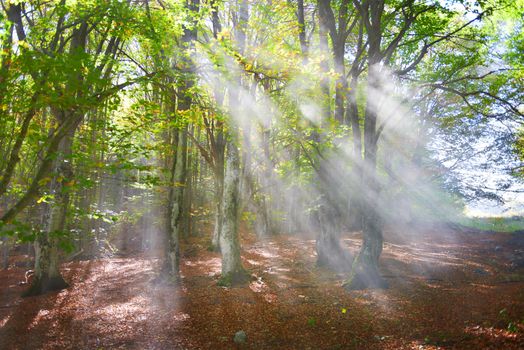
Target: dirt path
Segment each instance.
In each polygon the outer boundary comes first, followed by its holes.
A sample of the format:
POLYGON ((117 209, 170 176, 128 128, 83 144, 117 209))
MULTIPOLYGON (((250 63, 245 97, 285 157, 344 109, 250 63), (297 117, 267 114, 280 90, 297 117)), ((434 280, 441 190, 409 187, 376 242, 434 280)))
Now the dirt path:
MULTIPOLYGON (((244 349, 489 349, 517 349, 524 346, 524 301, 524 235, 434 231, 397 235, 388 233, 382 261, 383 271, 391 286, 386 290, 345 292, 341 287, 344 276, 315 267, 314 240, 281 236, 257 243, 250 236, 244 239, 244 262, 253 275, 253 282, 243 288, 223 288, 216 285, 220 267, 220 255, 205 250, 206 242, 197 238, 186 247, 182 265, 184 286, 180 289, 153 283, 159 260, 144 256, 75 262, 64 265, 64 274, 72 285, 68 290, 43 296, 23 299, 18 297, 23 289, 16 284, 22 279, 23 270, 16 269, 0 272, 0 349, 244 349), (247 343, 240 347, 233 342, 233 335, 240 330, 247 332, 247 343)), ((352 252, 356 252, 360 241, 357 234, 350 234, 342 241, 352 252)))

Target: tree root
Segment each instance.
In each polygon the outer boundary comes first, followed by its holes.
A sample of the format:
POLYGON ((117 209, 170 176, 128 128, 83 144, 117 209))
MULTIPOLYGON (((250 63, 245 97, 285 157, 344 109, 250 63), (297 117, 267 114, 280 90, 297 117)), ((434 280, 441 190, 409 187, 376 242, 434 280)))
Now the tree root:
POLYGON ((69 284, 60 276, 59 277, 43 278, 35 278, 29 289, 22 294, 22 297, 27 297, 41 295, 52 291, 56 291, 68 288, 69 284))
POLYGON ((240 285, 242 285, 251 280, 251 277, 247 270, 243 269, 239 269, 239 270, 231 272, 225 275, 221 276, 217 284, 220 286, 226 287, 230 287, 240 285))

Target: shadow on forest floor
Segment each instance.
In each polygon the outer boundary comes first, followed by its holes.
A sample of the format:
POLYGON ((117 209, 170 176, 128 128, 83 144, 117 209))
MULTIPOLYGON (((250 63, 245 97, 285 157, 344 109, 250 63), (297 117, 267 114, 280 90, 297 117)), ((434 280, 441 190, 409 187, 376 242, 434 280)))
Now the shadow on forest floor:
MULTIPOLYGON (((246 349, 454 349, 493 348, 516 349, 524 347, 524 271, 520 265, 524 250, 524 235, 515 234, 468 232, 445 229, 429 229, 422 232, 387 233, 382 262, 382 272, 390 284, 390 289, 346 292, 341 286, 345 276, 317 267, 313 239, 278 235, 258 242, 249 234, 243 234, 244 262, 254 278, 246 287, 226 288, 217 286, 220 269, 220 254, 207 251, 205 239, 195 238, 184 246, 182 264, 183 285, 180 289, 152 283, 159 265, 158 259, 145 255, 67 263, 63 273, 72 286, 67 290, 42 296, 23 299, 19 297, 22 290, 17 284, 25 271, 14 268, 0 273, 0 343, 3 349, 234 349, 233 336, 239 329, 247 333, 246 349)), ((343 244, 353 253, 358 252, 360 234, 352 233, 343 236, 343 244)))

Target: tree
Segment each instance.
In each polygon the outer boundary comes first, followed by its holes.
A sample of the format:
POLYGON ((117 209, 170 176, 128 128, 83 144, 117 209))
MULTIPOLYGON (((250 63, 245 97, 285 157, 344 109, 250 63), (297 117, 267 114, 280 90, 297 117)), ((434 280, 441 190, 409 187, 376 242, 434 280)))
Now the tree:
POLYGON ((44 229, 36 235, 35 279, 25 295, 33 295, 56 289, 61 289, 67 286, 59 271, 59 239, 64 230, 69 201, 69 194, 74 183, 73 170, 71 165, 72 147, 75 132, 88 112, 113 96, 119 91, 135 82, 130 80, 113 86, 116 56, 120 53, 127 34, 122 28, 115 28, 114 24, 121 20, 132 17, 132 8, 125 3, 115 2, 104 4, 71 5, 63 1, 55 3, 23 2, 7 7, 8 18, 16 29, 18 44, 25 48, 21 51, 20 64, 25 70, 24 75, 34 88, 33 97, 15 145, 11 151, 11 162, 7 165, 2 181, 2 192, 6 191, 12 173, 20 159, 18 155, 31 121, 36 113, 50 113, 56 121, 50 130, 40 163, 31 183, 25 191, 0 219, 4 223, 11 223, 20 212, 39 198, 43 189, 47 187, 45 196, 53 201, 44 208, 44 229))

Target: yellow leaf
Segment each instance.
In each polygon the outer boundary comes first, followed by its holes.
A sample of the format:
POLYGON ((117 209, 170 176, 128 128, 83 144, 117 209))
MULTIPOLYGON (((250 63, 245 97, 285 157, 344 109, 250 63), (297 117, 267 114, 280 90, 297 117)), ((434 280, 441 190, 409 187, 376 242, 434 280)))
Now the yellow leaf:
POLYGON ((44 178, 39 181, 39 185, 42 186, 46 184, 52 180, 51 177, 46 177, 44 178))

